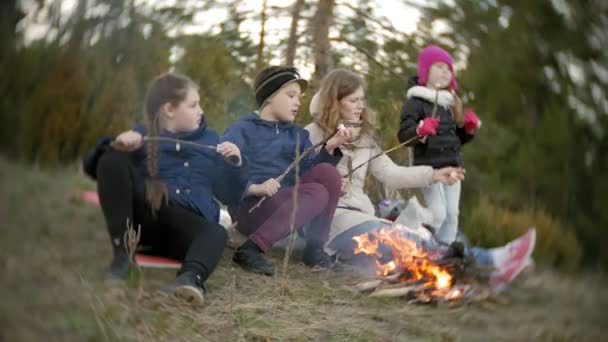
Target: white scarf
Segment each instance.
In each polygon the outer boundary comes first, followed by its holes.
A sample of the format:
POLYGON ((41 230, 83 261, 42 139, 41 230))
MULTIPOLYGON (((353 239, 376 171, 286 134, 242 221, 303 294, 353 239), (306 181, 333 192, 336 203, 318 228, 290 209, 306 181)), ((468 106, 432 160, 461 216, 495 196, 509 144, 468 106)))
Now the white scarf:
POLYGON ((437 90, 422 86, 412 86, 407 92, 407 98, 416 97, 424 99, 434 104, 437 97, 437 104, 442 107, 447 108, 453 106, 454 102, 454 98, 451 92, 446 90, 439 90, 437 95, 437 90))

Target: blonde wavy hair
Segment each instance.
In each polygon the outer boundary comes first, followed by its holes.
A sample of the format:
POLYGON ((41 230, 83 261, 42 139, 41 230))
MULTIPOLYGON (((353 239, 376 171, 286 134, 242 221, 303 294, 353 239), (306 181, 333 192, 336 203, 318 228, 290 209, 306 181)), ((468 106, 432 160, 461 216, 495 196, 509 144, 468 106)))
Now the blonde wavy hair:
MULTIPOLYGON (((357 74, 348 70, 342 69, 335 69, 325 76, 321 84, 316 105, 311 111, 315 121, 323 131, 326 138, 334 134, 338 126, 342 120, 340 116, 339 105, 339 101, 355 92, 359 88, 365 88, 364 80, 357 74)), ((365 106, 361 114, 361 127, 360 136, 374 136, 374 132, 376 128, 376 113, 365 106)))

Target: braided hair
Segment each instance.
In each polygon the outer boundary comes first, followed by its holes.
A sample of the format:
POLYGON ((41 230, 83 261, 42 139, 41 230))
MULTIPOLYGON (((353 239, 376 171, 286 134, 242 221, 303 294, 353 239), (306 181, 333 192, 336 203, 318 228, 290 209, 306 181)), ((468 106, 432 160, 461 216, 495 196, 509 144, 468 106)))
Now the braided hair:
MULTIPOLYGON (((161 129, 161 124, 160 120, 162 108, 167 103, 176 106, 185 99, 187 94, 190 89, 198 89, 197 85, 190 79, 185 76, 173 73, 167 73, 157 76, 151 83, 146 94, 144 104, 144 117, 149 137, 155 137, 159 136, 161 129)), ((155 213, 162 206, 163 199, 167 202, 168 196, 168 190, 166 184, 159 178, 159 161, 160 157, 159 153, 158 142, 154 140, 149 140, 146 145, 146 166, 148 174, 146 181, 146 200, 155 213)))

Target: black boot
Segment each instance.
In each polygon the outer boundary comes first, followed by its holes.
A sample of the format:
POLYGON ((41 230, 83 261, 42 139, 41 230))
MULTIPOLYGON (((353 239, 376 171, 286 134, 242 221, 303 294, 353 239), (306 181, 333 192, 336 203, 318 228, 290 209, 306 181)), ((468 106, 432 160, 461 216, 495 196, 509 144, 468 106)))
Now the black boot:
POLYGON ((248 240, 237 248, 233 257, 233 261, 247 271, 270 276, 274 275, 274 266, 264 258, 262 251, 253 241, 248 240))
POLYGON ((204 295, 206 292, 206 287, 200 275, 192 271, 185 271, 177 276, 174 282, 160 291, 168 295, 174 295, 179 298, 184 300, 189 303, 196 305, 202 305, 204 302, 204 295))
POLYGON ((324 251, 324 243, 319 241, 313 240, 308 240, 305 247, 302 258, 302 262, 309 267, 316 267, 327 268, 331 266, 331 259, 329 255, 324 251))
POLYGON ((122 281, 126 279, 129 273, 130 266, 130 262, 129 257, 125 250, 117 249, 114 252, 114 256, 112 261, 105 275, 105 280, 110 282, 115 281, 122 281))

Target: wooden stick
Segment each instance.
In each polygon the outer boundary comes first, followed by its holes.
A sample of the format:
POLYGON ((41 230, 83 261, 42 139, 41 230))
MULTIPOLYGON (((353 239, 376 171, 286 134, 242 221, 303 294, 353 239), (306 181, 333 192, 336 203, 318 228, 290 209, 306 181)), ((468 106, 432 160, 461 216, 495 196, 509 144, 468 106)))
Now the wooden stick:
POLYGON ((173 142, 181 144, 194 146, 202 148, 210 149, 216 151, 217 151, 217 145, 213 145, 201 144, 189 141, 178 139, 166 137, 154 137, 147 136, 143 137, 143 142, 152 141, 160 141, 173 142))
POLYGON ((356 289, 361 292, 366 292, 374 290, 383 283, 383 280, 379 279, 374 280, 361 283, 355 285, 355 289, 356 289))
MULTIPOLYGON (((295 179, 294 190, 292 194, 292 200, 293 204, 290 217, 290 222, 289 226, 290 230, 289 240, 284 254, 282 272, 281 276, 280 289, 281 296, 284 296, 286 291, 288 287, 287 282, 287 272, 288 262, 294 248, 297 235, 298 234, 294 234, 296 228, 296 215, 298 207, 298 200, 297 191, 300 183, 299 170, 299 165, 297 162, 295 165, 295 179)), ((296 142, 296 160, 299 156, 299 141, 300 143, 299 136, 296 142)))
POLYGON ((413 285, 411 286, 405 286, 397 288, 383 289, 378 289, 371 293, 369 297, 399 297, 406 296, 410 293, 420 291, 429 287, 425 285, 413 285))
POLYGON ((358 165, 347 173, 347 174, 342 177, 346 178, 353 174, 356 170, 362 167, 370 162, 375 159, 383 155, 391 152, 406 145, 407 145, 417 139, 419 139, 420 138, 416 135, 406 141, 388 149, 380 152, 364 162, 358 165))
MULTIPOLYGON (((280 183, 295 166, 301 162, 306 156, 317 148, 322 146, 327 143, 327 142, 331 137, 326 139, 306 149, 298 156, 296 158, 286 169, 280 176, 275 179, 280 183)), ((252 213, 255 209, 259 208, 264 201, 265 201, 268 196, 263 196, 251 209, 250 207, 249 213, 252 213)))
POLYGON ((398 272, 400 273, 397 273, 382 277, 381 280, 390 282, 394 282, 399 281, 402 275, 403 277, 403 272, 398 272))
POLYGON ((428 278, 424 278, 420 279, 411 281, 395 283, 384 283, 378 286, 377 289, 388 289, 401 288, 405 286, 415 286, 422 285, 428 282, 428 278))
POLYGON ((417 295, 416 298, 412 299, 407 302, 409 304, 418 304, 416 303, 426 304, 430 303, 432 301, 432 297, 426 294, 419 294, 421 295, 417 295))
POLYGON ((440 89, 436 88, 435 95, 434 103, 432 111, 432 117, 435 117, 437 113, 438 101, 438 94, 439 90, 440 89))
POLYGON ((387 286, 395 286, 397 281, 400 288, 404 285, 402 284, 409 285, 408 283, 399 282, 401 277, 404 275, 401 272, 378 278, 374 280, 368 281, 355 285, 355 288, 361 292, 365 292, 376 289, 378 287, 384 284, 390 284, 387 286))
MULTIPOLYGON (((189 145, 201 148, 209 149, 217 152, 218 145, 213 145, 201 144, 189 141, 178 139, 166 137, 154 137, 146 136, 142 138, 144 142, 151 141, 157 141, 174 142, 180 144, 189 145)), ((240 159, 236 156, 225 157, 222 155, 223 158, 230 164, 236 166, 240 164, 240 159)))

